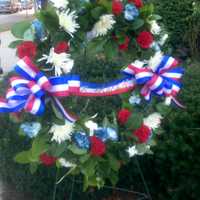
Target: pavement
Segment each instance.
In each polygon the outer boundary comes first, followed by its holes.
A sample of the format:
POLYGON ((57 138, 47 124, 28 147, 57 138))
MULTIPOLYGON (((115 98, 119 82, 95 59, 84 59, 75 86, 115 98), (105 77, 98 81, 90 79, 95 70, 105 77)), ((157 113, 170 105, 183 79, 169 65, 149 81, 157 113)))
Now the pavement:
POLYGON ((0 13, 0 31, 4 31, 7 30, 14 24, 21 21, 26 20, 32 19, 34 14, 34 9, 30 9, 32 10, 24 10, 16 13, 10 14, 4 14, 0 13))
POLYGON ((8 47, 11 42, 17 39, 13 37, 13 36, 9 30, 10 27, 14 24, 21 21, 28 20, 32 19, 34 14, 34 10, 32 9, 30 10, 25 10, 17 13, 11 14, 0 14, 0 29, 3 30, 8 30, 6 31, 0 31, 0 66, 5 74, 13 70, 13 66, 15 65, 17 60, 18 60, 16 56, 16 51, 15 49, 11 49, 8 47))
MULTIPOLYGON (((28 12, 25 11, 13 14, 0 14, 0 66, 3 70, 3 72, 4 72, 2 76, 13 70, 14 66, 16 63, 18 59, 16 56, 16 51, 15 49, 11 49, 7 46, 13 41, 17 39, 13 37, 13 36, 9 30, 10 27, 14 24, 21 21, 33 18, 33 10, 29 10, 28 12), (8 30, 6 31, 1 31, 3 30, 8 30)), ((17 193, 14 188, 6 185, 4 185, 0 180, 0 200, 30 200, 31 198, 26 196, 22 194, 17 193)), ((0 78, 1 80, 1 75, 0 78)))

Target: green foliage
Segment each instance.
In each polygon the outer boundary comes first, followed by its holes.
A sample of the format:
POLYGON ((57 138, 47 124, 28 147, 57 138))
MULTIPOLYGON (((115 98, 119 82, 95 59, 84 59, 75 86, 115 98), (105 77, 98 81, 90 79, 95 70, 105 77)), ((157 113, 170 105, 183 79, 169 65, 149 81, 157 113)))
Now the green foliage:
POLYGON ((163 1, 157 0, 152 0, 153 4, 154 2, 156 6, 157 13, 162 16, 162 21, 165 26, 165 27, 169 34, 169 39, 170 45, 174 47, 175 49, 179 48, 179 51, 184 51, 180 49, 183 47, 187 47, 186 48, 190 47, 191 55, 191 56, 195 56, 194 53, 194 49, 197 49, 196 45, 198 45, 197 38, 193 38, 195 37, 199 37, 199 25, 198 21, 199 17, 196 18, 194 15, 194 7, 196 7, 198 11, 198 5, 192 6, 195 1, 197 5, 198 4, 198 0, 197 1, 191 0, 161 0, 163 1))
POLYGON ((29 21, 24 21, 22 22, 16 23, 11 29, 12 34, 17 38, 23 39, 24 38, 24 34, 27 30, 28 29, 30 28, 31 24, 29 21))

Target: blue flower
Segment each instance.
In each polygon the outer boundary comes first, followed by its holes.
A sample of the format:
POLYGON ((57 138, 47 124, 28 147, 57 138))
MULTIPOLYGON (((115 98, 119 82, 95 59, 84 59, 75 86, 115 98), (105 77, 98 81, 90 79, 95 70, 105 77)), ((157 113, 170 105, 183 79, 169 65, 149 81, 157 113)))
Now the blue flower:
POLYGON ((139 15, 139 12, 135 5, 131 4, 127 4, 125 7, 125 9, 124 16, 127 21, 132 21, 136 19, 139 15))
POLYGON ((98 129, 94 131, 95 136, 99 138, 104 142, 106 142, 108 140, 114 141, 118 141, 118 135, 116 129, 109 127, 106 127, 102 128, 98 128, 98 129))
POLYGON ((43 24, 38 20, 37 19, 32 21, 32 25, 31 26, 35 36, 37 40, 43 40, 45 37, 45 32, 43 24))
POLYGON ((41 129, 41 124, 37 122, 30 122, 32 123, 27 122, 22 124, 21 124, 20 128, 23 132, 24 134, 31 138, 32 138, 36 137, 41 129))
POLYGON ((89 138, 85 133, 81 132, 76 132, 78 133, 74 133, 73 136, 73 140, 75 143, 79 148, 88 150, 90 147, 90 142, 89 138))

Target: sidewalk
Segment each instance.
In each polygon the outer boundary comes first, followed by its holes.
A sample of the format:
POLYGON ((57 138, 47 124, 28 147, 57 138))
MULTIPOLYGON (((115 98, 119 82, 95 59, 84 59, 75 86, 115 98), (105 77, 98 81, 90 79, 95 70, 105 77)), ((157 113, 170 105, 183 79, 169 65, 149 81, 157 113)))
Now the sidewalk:
POLYGON ((16 63, 18 59, 15 54, 16 54, 16 51, 14 49, 10 49, 8 46, 10 43, 11 42, 16 39, 12 36, 12 35, 10 31, 5 31, 7 32, 0 32, 0 39, 1 43, 0 48, 0 66, 2 67, 3 71, 5 74, 13 70, 13 68, 16 63))

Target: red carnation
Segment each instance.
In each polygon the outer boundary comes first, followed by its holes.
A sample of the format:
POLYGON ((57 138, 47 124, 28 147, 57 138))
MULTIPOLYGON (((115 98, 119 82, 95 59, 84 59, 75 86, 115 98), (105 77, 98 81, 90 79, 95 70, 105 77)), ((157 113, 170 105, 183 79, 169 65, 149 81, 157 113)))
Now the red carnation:
POLYGON ((66 42, 65 41, 61 42, 57 43, 57 44, 54 49, 54 52, 58 54, 68 52, 69 50, 69 44, 66 42))
POLYGON ((140 144, 141 143, 146 143, 148 140, 151 134, 151 129, 147 126, 143 124, 142 126, 133 132, 133 135, 137 137, 140 144))
POLYGON ((131 112, 127 109, 121 109, 118 113, 117 118, 120 124, 124 125, 128 120, 131 115, 131 112))
POLYGON ((90 151, 91 155, 96 156, 102 156, 104 155, 106 151, 106 147, 102 140, 101 140, 95 136, 91 136, 90 139, 91 145, 91 149, 90 151))
POLYGON ((57 159, 56 157, 50 156, 48 154, 44 153, 40 155, 40 160, 42 163, 43 164, 47 166, 51 166, 54 165, 57 159))
POLYGON ((21 59, 27 56, 28 57, 32 59, 34 59, 36 55, 37 51, 37 47, 35 43, 31 41, 27 41, 23 42, 19 45, 17 47, 17 53, 19 58, 21 59))
POLYGON ((140 33, 136 40, 137 40, 138 45, 142 48, 146 49, 150 47, 153 42, 153 36, 150 32, 146 31, 144 31, 140 33))
POLYGON ((124 9, 123 3, 119 0, 113 0, 112 3, 112 10, 113 14, 118 16, 119 15, 123 12, 123 7, 124 9))
POLYGON ((123 43, 119 45, 119 49, 122 51, 124 51, 128 50, 129 42, 130 42, 130 38, 127 36, 126 35, 125 39, 124 43, 123 43))
POLYGON ((143 1, 141 0, 128 0, 129 3, 134 3, 137 8, 139 8, 143 7, 143 1))

